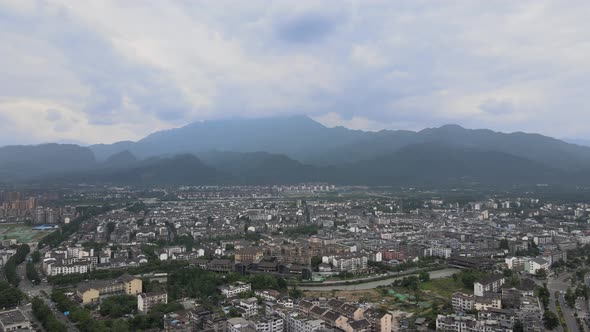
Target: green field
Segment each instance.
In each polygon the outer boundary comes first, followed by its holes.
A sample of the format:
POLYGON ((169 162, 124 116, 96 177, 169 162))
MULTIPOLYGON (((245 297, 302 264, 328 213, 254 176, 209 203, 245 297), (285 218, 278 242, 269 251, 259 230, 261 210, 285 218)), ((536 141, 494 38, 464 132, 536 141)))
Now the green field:
POLYGON ((0 224, 0 240, 11 239, 16 239, 19 243, 23 243, 36 242, 38 241, 53 231, 53 230, 48 231, 44 231, 32 230, 33 227, 22 224, 0 224))
POLYGON ((455 292, 471 293, 472 289, 465 288, 460 279, 456 281, 452 278, 443 278, 439 279, 433 279, 428 282, 424 283, 420 283, 419 288, 424 291, 430 292, 441 297, 448 298, 450 299, 455 292))

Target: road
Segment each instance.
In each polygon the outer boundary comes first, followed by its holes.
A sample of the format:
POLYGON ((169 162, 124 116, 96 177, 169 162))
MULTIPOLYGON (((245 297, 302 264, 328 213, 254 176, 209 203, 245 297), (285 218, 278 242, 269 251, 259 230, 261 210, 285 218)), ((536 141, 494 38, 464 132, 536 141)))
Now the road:
MULTIPOLYGON (((58 310, 55 305, 50 299, 43 295, 41 291, 45 291, 46 294, 51 294, 52 289, 51 285, 47 283, 42 281, 40 285, 36 285, 30 282, 30 281, 26 276, 26 264, 27 260, 17 267, 17 274, 21 280, 18 287, 21 291, 28 295, 31 298, 38 297, 44 301, 46 305, 48 305, 57 319, 66 325, 69 331, 78 331, 77 327, 66 318, 63 313, 58 310)), ((29 308, 27 315, 32 318, 32 312, 29 308)), ((30 308, 30 303, 28 307, 30 308)))
MULTIPOLYGON (((380 286, 385 286, 389 285, 395 281, 403 278, 412 275, 412 274, 404 276, 398 276, 382 280, 371 281, 364 283, 349 285, 335 285, 313 286, 299 286, 298 288, 302 290, 315 291, 347 290, 364 290, 373 289, 380 286)), ((431 279, 435 279, 449 277, 461 270, 453 268, 446 268, 446 269, 431 271, 429 274, 431 279)))
POLYGON ((43 296, 44 297, 40 297, 45 303, 45 304, 49 306, 56 318, 61 322, 67 327, 67 331, 79 331, 77 327, 63 315, 63 313, 59 311, 56 307, 55 303, 54 303, 49 299, 43 296))
POLYGON ((561 292, 565 292, 570 286, 569 278, 571 277, 572 273, 564 273, 555 278, 550 278, 547 284, 547 286, 551 294, 550 307, 552 311, 555 310, 554 313, 558 314, 557 310, 555 306, 555 298, 554 294, 556 291, 560 293, 558 297, 559 302, 569 331, 579 331, 578 325, 576 320, 574 316, 574 309, 568 307, 561 292))
POLYGON ((34 285, 26 276, 26 261, 17 267, 17 274, 21 280, 18 288, 23 292, 31 297, 41 296, 41 291, 43 290, 49 294, 51 293, 52 287, 47 283, 42 281, 40 285, 34 285))

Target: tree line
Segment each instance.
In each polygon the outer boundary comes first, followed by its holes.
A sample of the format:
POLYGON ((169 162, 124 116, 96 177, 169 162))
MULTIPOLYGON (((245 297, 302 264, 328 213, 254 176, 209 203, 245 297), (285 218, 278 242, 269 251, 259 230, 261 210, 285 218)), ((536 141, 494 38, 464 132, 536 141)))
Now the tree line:
POLYGON ((18 265, 22 264, 25 260, 30 250, 30 248, 27 244, 23 244, 18 246, 15 254, 9 258, 7 262, 4 267, 4 274, 7 281, 15 287, 18 287, 20 280, 16 271, 18 265))
POLYGON ((55 317, 50 308, 40 299, 40 298, 36 297, 31 300, 33 314, 41 323, 44 328, 48 331, 67 331, 67 327, 55 317))

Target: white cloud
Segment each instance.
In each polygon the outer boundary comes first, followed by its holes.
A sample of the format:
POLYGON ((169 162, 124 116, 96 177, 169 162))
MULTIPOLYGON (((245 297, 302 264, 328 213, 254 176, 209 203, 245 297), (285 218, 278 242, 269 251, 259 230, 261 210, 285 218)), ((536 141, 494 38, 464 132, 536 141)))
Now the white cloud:
POLYGON ((584 123, 590 121, 586 96, 590 83, 590 44, 587 40, 589 3, 581 0, 564 3, 546 0, 504 1, 489 3, 464 0, 436 3, 420 1, 402 2, 349 0, 335 3, 327 1, 268 2, 263 0, 199 2, 126 1, 0 0, 0 70, 1 130, 0 145, 22 138, 23 143, 64 139, 91 142, 110 142, 123 139, 137 139, 154 130, 182 125, 190 121, 229 117, 253 117, 300 113, 310 114, 324 123, 360 129, 414 129, 451 123, 510 131, 514 130, 535 131, 563 137, 588 136, 584 123), (57 125, 43 113, 54 109, 65 121, 57 125), (35 116, 35 121, 24 121, 27 116, 35 116))
POLYGON ((363 65, 374 67, 380 67, 386 65, 387 61, 385 57, 377 51, 369 46, 363 45, 357 45, 352 48, 351 60, 358 62, 363 65))
POLYGON ((394 128, 402 128, 416 130, 424 129, 422 127, 416 126, 412 123, 396 122, 398 123, 389 123, 374 121, 362 116, 354 116, 348 119, 344 118, 340 114, 333 112, 322 114, 323 115, 314 116, 312 119, 328 127, 344 127, 356 130, 371 131, 377 131, 394 128))
POLYGON ((129 139, 139 139, 148 134, 155 128, 164 129, 160 121, 153 117, 146 116, 138 111, 132 112, 137 121, 120 121, 110 126, 94 125, 89 123, 85 113, 71 108, 70 105, 56 103, 50 100, 10 99, 0 99, 0 113, 2 117, 3 130, 0 139, 5 140, 7 144, 66 141, 93 142, 103 142, 107 136, 110 141, 119 141, 129 139), (14 139, 16 135, 20 136, 18 141, 14 139))

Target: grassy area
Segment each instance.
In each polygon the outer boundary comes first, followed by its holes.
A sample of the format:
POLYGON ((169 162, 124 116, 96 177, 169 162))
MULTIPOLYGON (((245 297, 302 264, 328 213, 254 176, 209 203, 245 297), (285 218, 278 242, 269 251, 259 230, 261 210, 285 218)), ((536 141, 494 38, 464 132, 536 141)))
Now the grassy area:
POLYGON ((0 239, 4 240, 7 239, 16 239, 20 243, 24 243, 37 242, 54 230, 44 231, 32 230, 32 227, 24 224, 0 224, 0 239))
POLYGON ((305 291, 305 296, 310 297, 320 297, 335 298, 342 297, 347 299, 347 301, 356 302, 379 302, 383 299, 383 295, 376 289, 372 289, 370 290, 342 291, 305 291))
POLYGON ((456 282, 453 278, 443 278, 439 279, 434 279, 427 282, 423 282, 419 284, 419 288, 425 292, 440 296, 446 298, 450 299, 455 292, 471 292, 472 290, 465 287, 462 281, 458 278, 456 282))

